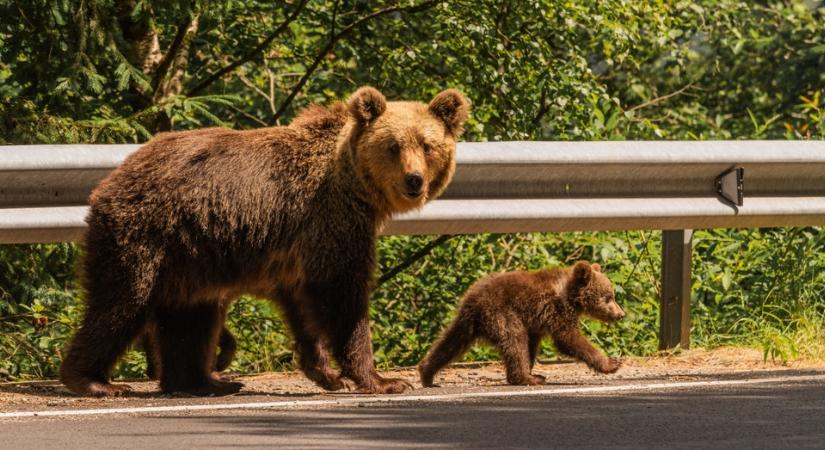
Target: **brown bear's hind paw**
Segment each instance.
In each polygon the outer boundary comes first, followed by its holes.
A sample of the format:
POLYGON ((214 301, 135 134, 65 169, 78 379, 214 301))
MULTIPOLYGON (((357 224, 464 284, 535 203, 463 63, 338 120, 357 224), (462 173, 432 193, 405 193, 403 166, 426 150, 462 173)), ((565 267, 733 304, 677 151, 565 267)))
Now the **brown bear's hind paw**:
POLYGON ((81 395, 96 397, 117 397, 124 396, 131 392, 132 388, 126 384, 116 384, 97 382, 90 382, 82 391, 78 392, 81 395))
POLYGON ((512 385, 521 385, 525 386, 540 385, 545 383, 545 377, 540 375, 529 375, 524 378, 508 378, 508 383, 512 385))
POLYGON ((212 378, 218 381, 223 382, 230 382, 235 376, 235 375, 227 373, 223 373, 219 371, 213 371, 212 374, 212 378))
POLYGON ((239 382, 223 381, 216 379, 211 379, 201 384, 192 386, 170 387, 164 387, 162 390, 166 393, 181 393, 196 396, 224 396, 238 393, 243 388, 244 384, 239 382))
POLYGON ((374 377, 372 386, 359 388, 358 393, 375 394, 395 394, 402 393, 407 389, 413 389, 413 386, 405 380, 398 378, 392 378, 374 377))
POLYGON ((306 376, 320 387, 328 391, 336 391, 344 389, 351 391, 352 387, 349 382, 338 373, 332 370, 327 370, 315 369, 304 372, 306 376))

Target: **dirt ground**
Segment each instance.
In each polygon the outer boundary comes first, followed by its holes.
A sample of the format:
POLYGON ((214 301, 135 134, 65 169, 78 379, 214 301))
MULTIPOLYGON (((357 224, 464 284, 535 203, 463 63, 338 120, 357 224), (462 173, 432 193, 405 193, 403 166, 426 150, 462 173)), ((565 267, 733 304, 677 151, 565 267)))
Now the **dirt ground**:
MULTIPOLYGON (((761 351, 743 348, 724 348, 711 351, 696 349, 677 354, 643 358, 639 357, 624 358, 622 368, 615 374, 605 376, 592 372, 583 364, 571 361, 543 361, 536 365, 533 372, 546 376, 548 385, 564 386, 640 382, 655 380, 670 381, 700 380, 704 377, 734 374, 796 370, 825 371, 825 363, 800 360, 783 363, 763 360, 761 351)), ((173 405, 203 402, 202 398, 163 395, 158 391, 157 382, 129 381, 133 389, 131 394, 123 398, 96 399, 76 397, 56 381, 45 381, 0 383, 0 412, 67 409, 173 405)), ((337 396, 352 396, 351 392, 328 393, 323 391, 297 372, 283 372, 233 377, 246 385, 237 395, 212 399, 208 401, 227 403, 286 399, 333 398, 337 396)), ((404 368, 383 373, 387 376, 403 378, 411 382, 417 394, 449 392, 472 392, 495 386, 500 388, 506 385, 503 368, 499 363, 455 364, 437 375, 436 381, 441 387, 423 389, 414 368, 404 368)))

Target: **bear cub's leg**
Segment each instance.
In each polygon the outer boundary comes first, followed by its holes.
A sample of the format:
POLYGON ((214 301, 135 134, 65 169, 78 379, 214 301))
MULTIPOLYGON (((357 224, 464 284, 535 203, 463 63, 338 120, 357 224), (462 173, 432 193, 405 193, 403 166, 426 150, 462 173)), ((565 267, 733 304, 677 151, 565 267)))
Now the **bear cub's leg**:
POLYGON ((532 385, 543 384, 545 380, 544 376, 530 374, 541 335, 530 335, 517 317, 502 317, 496 316, 495 320, 482 320, 486 315, 479 312, 471 299, 464 302, 452 324, 447 328, 433 345, 427 355, 419 364, 419 371, 421 382, 424 387, 434 386, 434 377, 438 371, 465 353, 478 338, 484 338, 490 341, 500 352, 505 365, 508 383, 516 385, 532 385))
POLYGON ((578 359, 586 363, 591 369, 601 373, 609 374, 615 372, 620 368, 621 364, 619 360, 614 358, 609 358, 596 348, 583 336, 578 328, 570 328, 558 331, 552 335, 557 350, 561 353, 578 359))
POLYGON ((505 366, 507 382, 513 385, 536 385, 545 383, 544 377, 531 375, 534 355, 531 348, 530 336, 524 326, 518 320, 509 320, 487 325, 488 339, 498 348, 505 366))
POLYGON ((453 322, 442 334, 433 345, 426 356, 419 364, 419 371, 421 382, 424 387, 430 387, 435 386, 433 381, 436 373, 466 352, 476 339, 475 328, 470 314, 463 314, 461 309, 453 322))

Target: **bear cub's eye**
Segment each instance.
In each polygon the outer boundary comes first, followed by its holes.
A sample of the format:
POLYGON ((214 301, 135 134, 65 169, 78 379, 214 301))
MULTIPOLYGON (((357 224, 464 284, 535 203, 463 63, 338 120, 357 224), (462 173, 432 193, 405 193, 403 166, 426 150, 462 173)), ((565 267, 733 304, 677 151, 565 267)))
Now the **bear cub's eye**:
POLYGON ((431 152, 431 146, 427 143, 422 143, 422 146, 421 144, 424 153, 426 154, 430 154, 431 152))
POLYGON ((392 154, 395 155, 399 154, 401 149, 400 145, 398 143, 394 143, 390 145, 389 149, 392 154))

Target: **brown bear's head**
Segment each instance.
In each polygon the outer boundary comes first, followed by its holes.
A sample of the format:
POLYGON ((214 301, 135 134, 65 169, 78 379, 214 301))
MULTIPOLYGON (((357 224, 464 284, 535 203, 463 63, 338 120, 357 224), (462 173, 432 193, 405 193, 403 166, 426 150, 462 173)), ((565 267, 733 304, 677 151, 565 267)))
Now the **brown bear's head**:
POLYGON ((568 289, 576 306, 582 313, 591 317, 608 323, 617 321, 626 315, 615 299, 614 290, 611 282, 601 271, 600 264, 591 264, 586 261, 579 261, 573 266, 571 283, 568 289))
POLYGON ((419 208, 442 192, 451 178, 455 168, 455 155, 456 143, 468 114, 469 104, 457 90, 449 89, 440 93, 428 104, 417 102, 388 102, 380 92, 370 87, 363 87, 354 93, 348 101, 348 108, 354 122, 349 139, 354 164, 358 173, 368 185, 380 195, 387 213, 397 213, 419 208))

